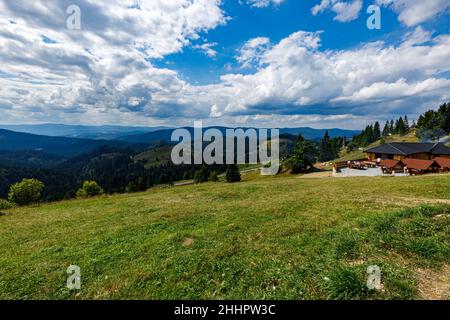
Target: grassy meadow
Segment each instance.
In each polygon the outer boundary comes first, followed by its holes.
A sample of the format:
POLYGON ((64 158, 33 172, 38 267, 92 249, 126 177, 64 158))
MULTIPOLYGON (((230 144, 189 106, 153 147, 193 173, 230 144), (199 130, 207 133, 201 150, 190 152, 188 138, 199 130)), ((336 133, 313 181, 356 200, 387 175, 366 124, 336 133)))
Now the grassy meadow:
POLYGON ((450 175, 437 175, 398 178, 384 177, 375 178, 311 179, 294 176, 261 177, 255 174, 245 175, 245 181, 237 184, 215 183, 170 188, 152 189, 144 193, 107 196, 83 200, 75 200, 7 210, 0 214, 0 299, 401 299, 450 298, 450 175), (78 265, 81 269, 82 287, 80 291, 70 291, 66 286, 68 265, 78 265), (367 267, 376 264, 382 271, 382 289, 377 291, 367 290, 367 267))

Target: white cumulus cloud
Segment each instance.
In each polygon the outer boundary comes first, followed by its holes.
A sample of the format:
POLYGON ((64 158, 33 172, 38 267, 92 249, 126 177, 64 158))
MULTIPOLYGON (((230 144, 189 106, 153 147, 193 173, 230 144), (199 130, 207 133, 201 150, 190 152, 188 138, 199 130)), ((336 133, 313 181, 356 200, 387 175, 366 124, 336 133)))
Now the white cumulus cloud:
POLYGON ((277 6, 281 4, 285 0, 247 0, 246 3, 253 7, 259 8, 263 8, 273 5, 277 6))
POLYGON ((358 18, 360 14, 362 7, 362 0, 352 0, 348 1, 336 0, 321 0, 321 2, 313 7, 311 11, 313 15, 317 15, 326 11, 326 10, 330 10, 336 14, 334 20, 341 22, 347 22, 352 21, 358 18))
POLYGON ((428 0, 424 1, 412 0, 377 0, 377 4, 390 8, 395 11, 398 15, 398 19, 407 26, 414 26, 434 18, 439 15, 447 14, 450 7, 450 1, 446 0, 428 0))

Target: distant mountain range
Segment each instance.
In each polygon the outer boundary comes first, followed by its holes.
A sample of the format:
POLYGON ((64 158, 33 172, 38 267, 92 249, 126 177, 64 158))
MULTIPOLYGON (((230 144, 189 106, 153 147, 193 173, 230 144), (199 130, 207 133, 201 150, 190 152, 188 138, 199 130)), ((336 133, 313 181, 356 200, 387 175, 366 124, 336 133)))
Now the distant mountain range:
POLYGON ((123 141, 86 139, 63 137, 53 137, 12 131, 0 129, 0 151, 22 151, 27 150, 55 155, 62 157, 72 157, 84 153, 90 152, 102 146, 116 147, 119 148, 141 150, 145 149, 144 145, 133 144, 123 141))
MULTIPOLYGON (((98 137, 108 135, 116 139, 92 139, 69 137, 74 136, 77 126, 47 125, 39 125, 37 126, 8 126, 17 129, 27 129, 36 132, 47 132, 47 135, 26 133, 0 129, 0 151, 33 151, 34 153, 19 154, 19 153, 0 156, 0 161, 7 162, 14 161, 14 156, 26 162, 35 160, 40 163, 42 158, 50 160, 50 158, 38 153, 44 153, 67 158, 90 152, 102 146, 134 150, 138 152, 157 142, 170 143, 172 134, 175 129, 144 128, 118 127, 92 127, 80 126, 80 132, 78 136, 88 135, 98 137), (57 134, 65 134, 69 136, 57 136, 57 134), (143 132, 139 130, 147 130, 147 132, 143 132), (126 133, 137 133, 138 133, 129 135, 126 133), (119 135, 124 132, 126 135, 119 135), (56 131, 51 131, 53 127, 56 131)), ((297 135, 301 133, 306 139, 319 141, 323 136, 326 130, 324 129, 300 128, 286 128, 280 130, 280 134, 297 135)), ((352 137, 357 131, 337 129, 328 129, 330 137, 339 136, 352 137)), ((218 129, 224 134, 228 128, 224 127, 211 127, 218 129)), ((186 128, 193 136, 194 128, 186 128)), ((51 160, 57 162, 57 158, 51 160)), ((210 128, 204 128, 205 131, 210 128)), ((246 130, 249 128, 241 128, 246 130)))
POLYGON ((37 125, 0 125, 0 129, 4 129, 19 132, 41 135, 56 137, 66 137, 92 139, 109 140, 114 140, 122 136, 146 133, 166 129, 168 127, 135 127, 113 126, 94 126, 74 125, 52 124, 39 124, 37 125))
MULTIPOLYGON (((95 126, 73 125, 51 124, 40 124, 38 125, 0 125, 0 129, 8 130, 18 132, 55 137, 64 137, 103 140, 119 140, 131 142, 148 143, 159 141, 169 141, 172 133, 174 129, 166 127, 144 127, 122 126, 95 126)), ((281 134, 285 133, 295 135, 302 134, 306 139, 313 140, 319 140, 324 136, 326 129, 317 129, 305 127, 297 128, 284 128, 279 130, 281 134)), ((331 137, 338 136, 352 137, 356 133, 360 133, 360 131, 339 129, 328 129, 329 133, 331 137)), ((228 128, 218 126, 217 128, 224 132, 228 128)))
MULTIPOLYGON (((36 178, 44 182, 46 186, 44 200, 58 200, 72 197, 83 180, 96 180, 108 192, 124 192, 129 183, 145 182, 146 187, 155 184, 163 184, 185 179, 186 174, 192 178, 198 167, 188 165, 176 166, 170 163, 171 145, 171 136, 174 129, 160 128, 134 128, 112 127, 81 127, 80 132, 76 131, 77 126, 41 125, 43 126, 8 126, 16 130, 27 130, 40 133, 47 133, 47 135, 26 133, 0 129, 0 197, 7 197, 10 185, 24 178, 36 178), (85 135, 95 137, 114 137, 114 139, 90 139, 77 137, 85 135), (55 136, 60 134, 69 136, 55 136)), ((326 131, 308 128, 280 129, 280 155, 284 157, 292 152, 299 132, 308 139, 319 141, 326 131)), ((354 131, 333 129, 329 130, 330 136, 353 136, 354 131)), ((227 127, 215 127, 224 133, 227 127)), ((193 128, 187 128, 193 136, 193 128)))
MULTIPOLYGON (((336 128, 332 129, 315 129, 305 127, 307 128, 284 128, 280 129, 280 134, 288 134, 296 136, 300 134, 307 140, 313 140, 317 141, 322 139, 327 130, 329 133, 330 137, 345 137, 350 138, 354 135, 360 133, 360 131, 339 129, 336 128)), ((161 141, 166 142, 170 142, 172 133, 175 129, 166 129, 152 132, 130 135, 119 137, 116 139, 123 141, 134 143, 152 143, 161 141)), ((226 130, 231 128, 223 127, 209 127, 207 128, 203 128, 203 131, 213 128, 218 129, 225 135, 226 130)), ((190 127, 185 127, 191 134, 193 137, 194 129, 190 127)), ((252 128, 241 128, 245 130, 252 128)))

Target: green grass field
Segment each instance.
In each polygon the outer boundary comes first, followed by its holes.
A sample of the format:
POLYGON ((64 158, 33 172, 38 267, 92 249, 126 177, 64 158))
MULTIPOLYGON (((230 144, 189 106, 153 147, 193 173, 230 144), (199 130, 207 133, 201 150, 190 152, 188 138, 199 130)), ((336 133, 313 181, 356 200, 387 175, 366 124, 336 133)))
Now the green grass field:
POLYGON ((0 215, 0 299, 410 299, 450 297, 449 265, 450 261, 450 175, 397 178, 304 179, 294 176, 264 177, 249 174, 241 184, 216 183, 150 190, 144 194, 118 195, 48 204, 37 207, 12 209, 0 215), (382 290, 371 291, 366 288, 367 268, 375 264, 382 269, 382 290), (69 291, 66 287, 68 265, 81 266, 82 291, 69 291))

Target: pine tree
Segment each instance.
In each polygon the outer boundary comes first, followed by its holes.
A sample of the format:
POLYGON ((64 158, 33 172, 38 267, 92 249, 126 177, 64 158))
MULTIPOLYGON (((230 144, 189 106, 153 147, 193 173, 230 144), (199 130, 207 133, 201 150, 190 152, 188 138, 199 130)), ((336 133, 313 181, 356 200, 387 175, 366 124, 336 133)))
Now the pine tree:
POLYGON ((443 125, 442 129, 447 133, 450 133, 450 101, 449 103, 441 105, 438 112, 441 114, 442 118, 443 125))
POLYGON ((326 131, 324 136, 321 142, 319 156, 319 161, 324 162, 334 159, 334 157, 331 143, 328 131, 326 131))
POLYGON ((370 142, 373 142, 377 140, 381 137, 381 133, 380 126, 379 122, 377 121, 374 126, 373 133, 372 141, 370 142))
POLYGON ((409 121, 407 115, 405 115, 404 118, 404 124, 407 132, 410 128, 409 123, 409 121))
POLYGON ((387 120, 382 133, 383 137, 385 137, 390 136, 388 135, 392 132, 390 132, 389 121, 388 122, 387 120))
POLYGON ((292 174, 296 174, 307 171, 312 167, 316 160, 317 150, 314 144, 306 140, 300 135, 298 139, 293 153, 291 157, 286 160, 285 164, 292 174))
POLYGON ((400 134, 404 134, 406 131, 406 127, 404 121, 402 117, 400 117, 396 122, 395 129, 395 133, 400 134))

